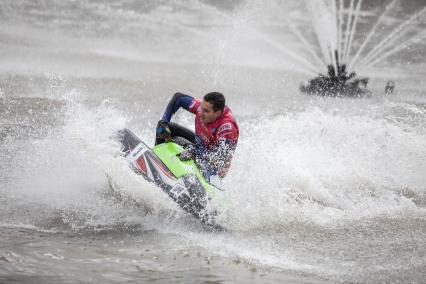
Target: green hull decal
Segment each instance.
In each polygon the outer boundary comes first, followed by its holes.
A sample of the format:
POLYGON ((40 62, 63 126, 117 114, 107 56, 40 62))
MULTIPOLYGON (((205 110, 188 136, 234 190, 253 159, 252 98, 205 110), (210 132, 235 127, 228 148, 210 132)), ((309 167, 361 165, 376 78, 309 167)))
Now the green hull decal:
POLYGON ((182 161, 176 156, 184 150, 181 146, 172 142, 167 142, 155 146, 152 150, 175 176, 178 178, 191 174, 195 174, 198 179, 203 187, 210 198, 215 198, 217 188, 207 182, 202 175, 196 164, 192 160, 188 161, 182 161))

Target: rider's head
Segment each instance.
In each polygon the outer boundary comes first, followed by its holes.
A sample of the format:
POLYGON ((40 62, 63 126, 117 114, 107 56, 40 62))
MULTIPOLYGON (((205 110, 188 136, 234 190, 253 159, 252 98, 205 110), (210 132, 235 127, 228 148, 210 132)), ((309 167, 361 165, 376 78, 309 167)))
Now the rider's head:
POLYGON ((201 103, 201 119, 204 124, 210 123, 216 120, 222 113, 224 109, 225 105, 225 98, 222 93, 216 92, 210 92, 205 95, 201 103))

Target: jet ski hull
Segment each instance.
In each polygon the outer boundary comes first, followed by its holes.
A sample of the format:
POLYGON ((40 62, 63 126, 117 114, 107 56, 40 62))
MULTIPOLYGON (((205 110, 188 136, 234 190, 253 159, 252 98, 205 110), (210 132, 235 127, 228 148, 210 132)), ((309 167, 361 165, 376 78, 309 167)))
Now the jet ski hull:
POLYGON ((176 155, 180 153, 184 150, 181 146, 173 142, 169 142, 157 145, 152 149, 142 141, 131 131, 127 129, 122 129, 117 134, 117 139, 121 145, 121 152, 135 173, 141 176, 150 182, 154 183, 173 199, 180 207, 204 223, 213 224, 215 212, 212 208, 211 201, 222 194, 222 190, 206 182, 198 168, 193 161, 182 162, 176 155))

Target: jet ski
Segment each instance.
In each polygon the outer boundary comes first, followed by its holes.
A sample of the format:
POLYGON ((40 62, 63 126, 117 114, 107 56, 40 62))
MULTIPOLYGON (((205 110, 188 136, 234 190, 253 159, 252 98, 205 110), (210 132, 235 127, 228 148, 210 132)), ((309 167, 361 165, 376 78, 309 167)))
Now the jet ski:
POLYGON ((131 131, 127 129, 123 129, 117 132, 116 137, 117 141, 121 144, 121 152, 135 173, 141 176, 146 180, 153 183, 160 188, 185 211, 191 214, 202 222, 210 225, 214 225, 214 218, 217 214, 216 207, 223 202, 223 190, 207 182, 196 163, 192 160, 186 161, 181 161, 178 156, 184 149, 181 144, 176 143, 178 139, 157 145, 152 148, 142 141, 131 131))

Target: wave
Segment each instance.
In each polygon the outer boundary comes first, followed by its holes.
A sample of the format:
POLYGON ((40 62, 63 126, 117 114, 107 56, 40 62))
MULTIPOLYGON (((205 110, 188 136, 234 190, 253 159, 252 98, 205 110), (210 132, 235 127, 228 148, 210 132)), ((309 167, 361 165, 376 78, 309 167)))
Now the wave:
MULTIPOLYGON (((286 113, 264 117, 246 117, 240 121, 241 137, 229 176, 223 182, 229 198, 229 206, 223 209, 219 221, 232 230, 249 230, 261 227, 273 228, 296 222, 327 225, 346 220, 352 221, 363 218, 392 217, 412 215, 418 217, 425 217, 425 179, 422 173, 426 170, 424 145, 426 138, 423 127, 425 120, 424 109, 405 103, 386 102, 380 114, 374 104, 367 109, 359 110, 312 105, 298 110, 287 109, 286 113)), ((153 120, 149 111, 131 115, 113 100, 105 99, 97 106, 89 106, 73 101, 73 94, 66 98, 63 124, 57 125, 44 138, 34 137, 25 143, 25 147, 19 150, 9 171, 9 186, 15 194, 21 194, 39 202, 61 207, 92 212, 85 217, 74 219, 76 226, 91 226, 103 218, 106 225, 111 218, 112 224, 122 217, 124 208, 112 214, 114 205, 103 202, 98 193, 108 190, 105 172, 120 186, 120 193, 145 208, 137 213, 177 220, 185 216, 168 197, 154 186, 134 174, 118 155, 118 145, 110 138, 113 133, 124 126, 131 127, 147 141, 154 141, 152 128, 143 124, 143 120, 153 120)), ((184 118, 180 121, 190 122, 184 118)))

